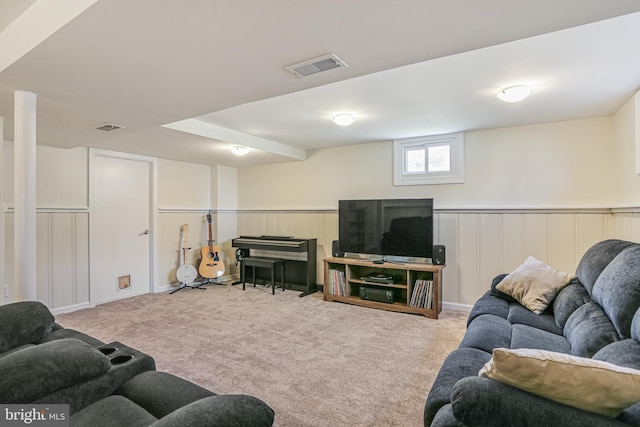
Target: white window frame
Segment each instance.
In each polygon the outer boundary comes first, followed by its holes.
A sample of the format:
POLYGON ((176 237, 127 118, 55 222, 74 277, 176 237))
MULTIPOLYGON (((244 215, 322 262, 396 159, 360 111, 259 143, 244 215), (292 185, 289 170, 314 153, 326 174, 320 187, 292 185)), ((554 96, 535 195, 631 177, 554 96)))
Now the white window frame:
MULTIPOLYGON (((401 139, 394 140, 394 186, 409 185, 446 184, 455 183, 464 183, 464 133, 451 134, 401 139), (422 173, 407 172, 406 161, 406 152, 410 150, 423 147, 427 154, 429 146, 441 146, 448 145, 450 149, 450 170, 446 171, 430 172, 428 170, 422 173)), ((428 168, 428 159, 425 159, 426 163, 424 168, 428 168)))

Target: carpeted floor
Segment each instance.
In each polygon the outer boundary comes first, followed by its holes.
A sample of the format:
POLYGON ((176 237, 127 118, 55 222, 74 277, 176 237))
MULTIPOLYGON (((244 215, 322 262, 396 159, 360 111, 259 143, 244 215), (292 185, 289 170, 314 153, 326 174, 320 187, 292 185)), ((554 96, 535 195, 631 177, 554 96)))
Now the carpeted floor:
POLYGON ((65 327, 79 330, 106 342, 119 341, 155 357, 157 369, 186 378, 218 394, 241 393, 256 396, 269 404, 276 413, 276 426, 288 427, 335 426, 422 426, 422 413, 427 393, 446 355, 457 347, 463 337, 467 312, 443 311, 439 320, 324 301, 320 292, 300 299, 298 291, 279 291, 275 294, 260 285, 255 288, 248 286, 246 292, 236 286, 208 286, 206 290, 186 289, 171 295, 167 293, 135 297, 57 316, 56 321, 65 327))

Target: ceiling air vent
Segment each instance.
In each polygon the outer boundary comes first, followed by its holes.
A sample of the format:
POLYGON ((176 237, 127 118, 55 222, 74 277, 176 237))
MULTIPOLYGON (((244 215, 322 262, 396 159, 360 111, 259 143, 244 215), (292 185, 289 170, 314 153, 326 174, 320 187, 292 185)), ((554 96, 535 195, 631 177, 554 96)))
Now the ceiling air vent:
POLYGON ((95 128, 98 130, 107 131, 111 131, 123 128, 125 127, 123 126, 118 125, 114 124, 106 123, 95 128))
POLYGON ((300 63, 285 67, 290 72, 301 78, 314 74, 325 71, 341 67, 349 67, 346 63, 341 60, 334 54, 329 54, 323 56, 305 61, 300 63))

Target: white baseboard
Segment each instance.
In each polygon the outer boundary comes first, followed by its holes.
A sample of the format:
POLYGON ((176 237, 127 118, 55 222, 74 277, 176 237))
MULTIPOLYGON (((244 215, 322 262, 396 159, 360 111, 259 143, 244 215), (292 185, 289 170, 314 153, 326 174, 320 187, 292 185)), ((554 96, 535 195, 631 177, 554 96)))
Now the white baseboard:
POLYGON ((128 293, 130 291, 128 290, 127 289, 126 293, 119 293, 118 295, 93 302, 93 306, 95 306, 119 300, 142 295, 148 294, 151 293, 147 290, 140 291, 128 293))
POLYGON ((462 304, 456 303, 446 302, 442 302, 442 307, 443 309, 459 311, 470 312, 473 306, 473 305, 462 304))
POLYGON ((173 290, 177 288, 178 286, 179 285, 172 286, 174 285, 166 285, 158 287, 157 287, 153 289, 153 293, 161 293, 167 291, 173 290))
POLYGON ((89 302, 83 302, 85 303, 76 304, 68 306, 52 309, 50 309, 51 312, 54 316, 58 314, 67 313, 77 311, 82 309, 91 308, 94 306, 89 302))

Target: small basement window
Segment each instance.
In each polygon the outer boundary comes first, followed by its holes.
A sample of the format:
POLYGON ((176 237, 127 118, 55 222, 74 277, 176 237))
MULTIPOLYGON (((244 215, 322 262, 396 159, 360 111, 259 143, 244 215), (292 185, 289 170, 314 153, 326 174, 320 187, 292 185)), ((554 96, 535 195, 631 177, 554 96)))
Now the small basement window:
POLYGON ((452 134, 411 138, 394 140, 394 185, 412 185, 458 183, 464 183, 464 133, 452 134))

